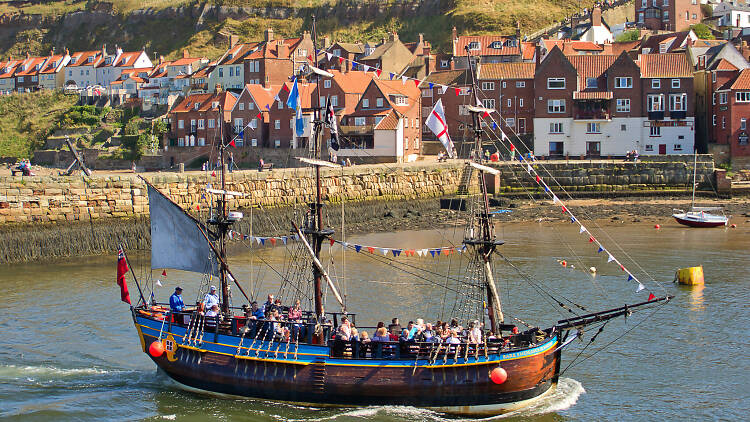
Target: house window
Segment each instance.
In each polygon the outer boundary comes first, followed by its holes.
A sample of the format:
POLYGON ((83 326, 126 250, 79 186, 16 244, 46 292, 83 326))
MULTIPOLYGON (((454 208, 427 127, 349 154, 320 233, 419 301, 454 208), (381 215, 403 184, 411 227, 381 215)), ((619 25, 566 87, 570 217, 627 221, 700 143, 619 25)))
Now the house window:
POLYGON ((404 139, 404 149, 407 150, 409 149, 409 138, 407 137, 405 138, 404 139))
POLYGON ((290 129, 294 129, 295 125, 294 126, 295 120, 293 117, 292 119, 290 119, 289 123, 289 127, 290 129))
POLYGON ((521 98, 518 100, 519 102, 518 106, 522 108, 524 104, 524 100, 525 99, 521 98))
POLYGON ((632 77, 616 77, 615 80, 615 88, 632 88, 632 77))
POLYGON ((716 103, 716 93, 713 93, 712 96, 712 104, 715 105, 716 103))
POLYGON ((669 4, 669 0, 663 0, 663 6, 668 6, 669 4))
POLYGON ((597 79, 595 78, 586 78, 586 88, 597 88, 597 79))
POLYGON ((727 104, 728 100, 728 93, 726 92, 723 92, 719 93, 719 103, 722 104, 727 104))
POLYGON ((715 126, 716 126, 717 122, 717 116, 714 114, 712 117, 712 125, 715 126))
POLYGON ((274 142, 274 147, 276 148, 280 148, 281 145, 281 141, 278 139, 277 138, 274 142))
POLYGON ((355 117, 354 120, 354 125, 357 126, 365 126, 366 124, 366 118, 364 117, 355 117))
POLYGON ((339 49, 334 49, 333 51, 333 55, 338 56, 340 57, 341 55, 341 50, 339 49))
POLYGON ((495 88, 494 82, 483 82, 482 85, 482 89, 483 91, 494 90, 495 88))
POLYGON ((739 102, 750 102, 750 92, 736 92, 736 101, 739 102))
POLYGON ((422 97, 432 97, 433 90, 431 89, 422 89, 421 91, 422 97))
POLYGON ((282 100, 279 100, 277 103, 277 107, 278 109, 282 109, 284 108, 284 104, 282 100))
POLYGON ((681 144, 675 144, 673 149, 675 150, 673 151, 682 151, 682 147, 681 144))
POLYGON ((479 50, 481 47, 480 43, 475 41, 471 42, 468 44, 470 50, 479 50))
POLYGON ((397 96, 396 98, 395 96, 395 101, 396 105, 408 105, 408 101, 406 97, 402 96, 397 96))
POLYGON ((330 97, 331 105, 334 107, 338 106, 337 96, 335 95, 330 97))
POLYGON ((252 138, 254 139, 251 139, 251 146, 256 147, 257 147, 258 143, 257 139, 256 138, 252 138))
POLYGON ((652 89, 659 89, 660 87, 660 80, 658 79, 652 79, 651 84, 652 89))
POLYGON ((600 123, 587 123, 587 133, 601 133, 601 128, 600 123))
POLYGON ((208 122, 208 128, 210 129, 215 128, 215 120, 213 119, 209 119, 208 122))
POLYGON ((747 120, 746 118, 741 118, 740 121, 740 129, 742 130, 746 130, 746 126, 747 120))
POLYGON ((630 99, 617 99, 616 102, 616 111, 619 112, 630 112, 630 99))
POLYGON ((660 130, 660 126, 651 126, 650 129, 650 136, 655 137, 660 137, 661 135, 660 130))
POLYGON ((725 129, 726 127, 726 117, 724 116, 722 116, 722 129, 725 129))
POLYGON ((687 111, 687 94, 670 94, 670 111, 687 111))
POLYGON ((237 133, 241 132, 243 129, 243 119, 241 118, 235 118, 234 121, 234 132, 237 133))
POLYGON ((524 88, 525 86, 525 81, 517 81, 516 84, 516 88, 524 88))
POLYGON ((331 80, 329 79, 324 81, 324 88, 330 88, 331 86, 331 80))
POLYGON ((241 102, 239 104, 239 109, 240 111, 244 111, 244 104, 245 103, 241 102))
POLYGON ((647 110, 650 112, 657 112, 664 111, 663 95, 659 94, 655 95, 648 95, 647 100, 647 110))
POLYGON ((218 71, 218 75, 219 77, 223 77, 223 68, 219 68, 218 71))
POLYGON ((502 88, 505 89, 506 87, 506 81, 503 81, 502 84, 502 88))
POLYGON ((199 139, 198 137, 198 146, 205 146, 205 139, 204 137, 200 137, 199 139))
POLYGON ((483 98, 482 103, 485 108, 494 109, 495 107, 495 100, 493 99, 484 99, 483 98))
POLYGON ((548 113, 564 113, 565 111, 565 100, 563 99, 556 99, 554 100, 548 100, 548 113))
POLYGON ((362 100, 362 107, 364 108, 368 108, 369 106, 369 99, 366 98, 362 100))
POLYGON ((20 77, 18 77, 18 82, 24 82, 24 77, 22 76, 20 77))
POLYGON ((237 76, 241 76, 241 66, 236 66, 235 69, 235 75, 237 76))
POLYGON ((565 78, 548 78, 547 81, 547 88, 550 89, 565 89, 565 78))
POLYGON ((680 88, 680 80, 678 79, 672 79, 671 82, 671 88, 676 89, 680 88))
POLYGON ((184 120, 178 120, 178 128, 180 129, 184 129, 184 120))
POLYGON ((559 134, 563 133, 563 123, 559 122, 557 123, 550 123, 549 129, 549 133, 552 134, 559 134))
POLYGON ((280 120, 275 120, 274 124, 274 128, 277 130, 281 129, 280 128, 280 120))
POLYGON ((235 68, 231 67, 229 69, 229 76, 232 77, 234 76, 234 69, 235 68))
MULTIPOLYGON (((377 98, 376 101, 376 105, 378 108, 382 108, 383 106, 383 98, 377 98)), ((432 91, 433 90, 430 90, 430 94, 432 91)))
POLYGON ((198 110, 200 105, 200 104, 196 102, 194 105, 194 110, 198 110))
POLYGON ((506 121, 506 125, 510 128, 515 128, 515 118, 507 118, 506 121))
POLYGON ((645 151, 649 152, 653 152, 653 144, 646 144, 645 147, 645 151))
POLYGON ((625 124, 621 124, 621 131, 627 131, 627 125, 625 124))
POLYGON ((248 102, 247 105, 247 109, 250 110, 254 110, 254 103, 252 102, 248 102))
POLYGON ((717 80, 717 76, 715 71, 713 71, 712 74, 712 82, 714 82, 714 84, 717 80))
POLYGON ((205 123, 204 119, 199 119, 198 122, 198 129, 204 129, 205 127, 205 123))

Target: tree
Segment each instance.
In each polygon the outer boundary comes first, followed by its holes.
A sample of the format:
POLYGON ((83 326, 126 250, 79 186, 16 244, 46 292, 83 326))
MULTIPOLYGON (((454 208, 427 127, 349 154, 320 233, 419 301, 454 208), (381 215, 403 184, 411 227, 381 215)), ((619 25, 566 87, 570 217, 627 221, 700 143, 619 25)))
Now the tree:
POLYGON ((700 24, 695 24, 690 26, 690 28, 696 35, 700 39, 715 39, 714 35, 713 35, 710 27, 702 23, 698 23, 700 24))
POLYGON ((639 40, 640 34, 639 30, 635 29, 636 30, 631 30, 624 32, 617 37, 615 41, 618 42, 624 42, 635 41, 639 40))

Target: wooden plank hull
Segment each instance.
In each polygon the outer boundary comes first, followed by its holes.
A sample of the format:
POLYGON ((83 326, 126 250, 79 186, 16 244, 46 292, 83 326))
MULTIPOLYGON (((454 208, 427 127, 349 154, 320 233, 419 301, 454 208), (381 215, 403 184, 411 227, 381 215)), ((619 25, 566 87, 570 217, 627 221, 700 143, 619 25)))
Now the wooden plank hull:
MULTIPOLYGON (((352 359, 330 358, 326 346, 299 346, 297 354, 284 343, 269 342, 236 354, 237 343, 230 344, 232 337, 207 335, 200 346, 183 345, 183 334, 175 327, 169 335, 169 352, 152 359, 163 371, 176 381, 191 388, 229 395, 318 405, 357 406, 390 404, 432 408, 447 412, 473 415, 502 413, 548 392, 556 383, 559 370, 560 351, 556 350, 557 336, 531 348, 491 356, 471 356, 432 362, 428 360, 352 359), (506 370, 509 378, 502 384, 496 384, 489 378, 490 371, 499 366, 506 370)), ((144 349, 159 337, 160 328, 152 321, 135 318, 144 349)))

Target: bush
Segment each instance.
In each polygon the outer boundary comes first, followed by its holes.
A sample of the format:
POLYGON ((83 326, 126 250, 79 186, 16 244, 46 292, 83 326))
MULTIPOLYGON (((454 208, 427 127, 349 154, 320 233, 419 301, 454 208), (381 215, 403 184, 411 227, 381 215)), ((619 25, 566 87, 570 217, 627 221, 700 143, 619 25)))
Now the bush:
POLYGON ((124 129, 124 135, 138 135, 140 131, 140 125, 142 121, 139 117, 133 117, 125 124, 124 129))
POLYGON ((143 134, 139 135, 127 135, 121 137, 121 144, 124 150, 122 155, 126 159, 136 161, 140 159, 143 155, 150 139, 149 134, 143 134))
POLYGON ((714 35, 713 35, 710 27, 702 23, 697 24, 689 26, 697 36, 701 39, 715 39, 714 35))
POLYGON ((635 29, 636 30, 631 30, 624 32, 617 37, 615 41, 618 42, 624 42, 635 41, 639 40, 640 34, 639 30, 635 29))

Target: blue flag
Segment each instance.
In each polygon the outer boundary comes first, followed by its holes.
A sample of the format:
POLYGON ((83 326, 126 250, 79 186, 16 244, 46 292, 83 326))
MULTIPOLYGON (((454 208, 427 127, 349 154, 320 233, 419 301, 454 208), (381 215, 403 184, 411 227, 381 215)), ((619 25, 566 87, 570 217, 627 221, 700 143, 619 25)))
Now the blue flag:
POLYGON ((298 88, 298 82, 296 78, 295 78, 293 87, 290 93, 286 105, 291 108, 295 110, 295 120, 296 136, 302 136, 304 132, 304 122, 302 118, 301 101, 298 88))

